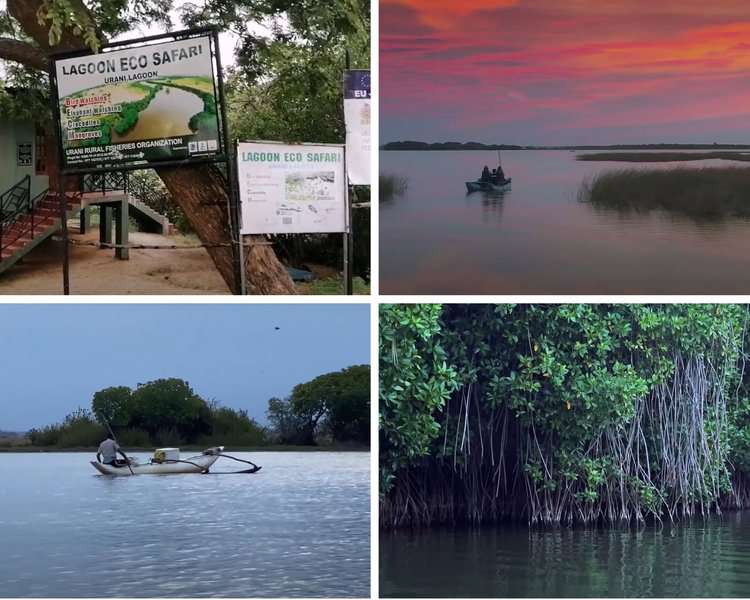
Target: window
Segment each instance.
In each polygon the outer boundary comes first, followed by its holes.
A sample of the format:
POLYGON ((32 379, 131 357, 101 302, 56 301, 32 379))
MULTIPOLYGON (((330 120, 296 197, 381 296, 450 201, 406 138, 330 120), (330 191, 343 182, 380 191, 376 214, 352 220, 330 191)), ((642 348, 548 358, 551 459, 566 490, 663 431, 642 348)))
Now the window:
POLYGON ((46 135, 43 129, 36 127, 35 144, 35 175, 47 175, 47 154, 46 135))

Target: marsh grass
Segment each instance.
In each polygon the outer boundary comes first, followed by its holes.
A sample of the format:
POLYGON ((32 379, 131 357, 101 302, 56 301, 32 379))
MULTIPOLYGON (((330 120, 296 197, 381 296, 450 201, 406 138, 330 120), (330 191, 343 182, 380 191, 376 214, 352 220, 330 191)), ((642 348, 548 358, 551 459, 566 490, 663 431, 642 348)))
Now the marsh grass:
POLYGON ((580 154, 575 158, 580 161, 609 161, 632 162, 673 162, 692 161, 716 159, 746 162, 750 162, 750 153, 746 152, 724 151, 713 151, 711 152, 610 152, 580 154))
POLYGON ((386 174, 381 174, 379 177, 379 198, 380 202, 385 202, 392 201, 395 197, 404 195, 408 188, 408 180, 405 176, 386 174))
POLYGON ((590 203, 594 208, 626 214, 640 213, 644 214, 659 211, 678 216, 684 216, 696 221, 721 221, 733 218, 750 218, 750 168, 738 167, 716 167, 695 169, 677 167, 665 170, 642 170, 630 169, 607 171, 582 184, 578 193, 578 201, 590 203))

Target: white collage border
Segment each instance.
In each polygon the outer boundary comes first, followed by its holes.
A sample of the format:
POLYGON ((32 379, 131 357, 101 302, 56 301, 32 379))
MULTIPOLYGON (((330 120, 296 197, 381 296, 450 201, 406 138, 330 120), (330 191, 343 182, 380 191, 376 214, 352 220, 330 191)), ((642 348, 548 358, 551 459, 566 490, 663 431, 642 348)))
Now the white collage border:
POLYGON ((7 304, 266 304, 370 304, 371 390, 371 448, 370 499, 371 517, 370 540, 371 555, 370 588, 371 598, 379 598, 379 560, 378 545, 379 535, 378 484, 379 474, 378 455, 379 447, 378 424, 379 373, 378 364, 378 314, 380 304, 403 303, 670 303, 748 303, 749 296, 724 296, 708 295, 694 296, 676 295, 664 296, 642 295, 569 295, 565 296, 551 295, 379 295, 379 180, 379 104, 380 88, 379 65, 379 0, 371 0, 371 79, 373 87, 371 120, 372 134, 371 171, 373 175, 371 190, 371 296, 168 296, 164 295, 146 296, 72 296, 66 297, 34 295, 0 296, 0 306, 7 304))

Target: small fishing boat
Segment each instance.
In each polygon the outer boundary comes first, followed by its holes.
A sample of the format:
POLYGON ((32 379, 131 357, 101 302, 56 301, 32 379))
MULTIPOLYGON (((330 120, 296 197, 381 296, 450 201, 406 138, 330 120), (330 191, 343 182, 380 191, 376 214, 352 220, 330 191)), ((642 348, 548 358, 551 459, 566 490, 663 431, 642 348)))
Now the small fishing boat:
POLYGON ((91 465, 103 475, 120 476, 125 476, 149 474, 158 475, 208 473, 210 468, 219 458, 223 457, 251 464, 254 468, 239 472, 253 473, 261 469, 252 463, 223 454, 224 446, 205 449, 201 454, 184 459, 180 459, 180 450, 176 448, 165 448, 157 449, 148 463, 141 464, 135 459, 129 457, 128 462, 122 461, 122 465, 114 466, 96 461, 91 461, 91 465))
POLYGON ((492 192, 499 192, 508 191, 511 187, 511 178, 507 178, 502 183, 498 184, 492 182, 479 180, 466 182, 467 191, 470 193, 479 191, 492 192))
POLYGON ((471 193, 479 191, 486 192, 504 192, 510 190, 511 184, 511 178, 505 178, 503 172, 500 152, 498 149, 498 166, 497 170, 493 170, 491 176, 487 167, 485 166, 482 177, 476 180, 465 182, 467 193, 471 193))

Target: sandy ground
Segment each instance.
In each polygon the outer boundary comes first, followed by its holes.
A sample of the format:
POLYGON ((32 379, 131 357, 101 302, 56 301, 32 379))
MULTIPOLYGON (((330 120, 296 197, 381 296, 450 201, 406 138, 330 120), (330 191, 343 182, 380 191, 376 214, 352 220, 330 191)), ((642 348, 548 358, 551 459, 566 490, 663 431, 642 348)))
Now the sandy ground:
MULTIPOLYGON (((130 249, 130 260, 125 261, 114 258, 114 250, 72 245, 70 249, 70 294, 229 294, 229 291, 205 249, 130 249)), ((0 276, 0 294, 62 294, 62 243, 54 240, 47 240, 14 266, 0 276)), ((197 239, 179 235, 169 236, 136 232, 131 232, 129 238, 130 244, 163 245, 191 245, 199 243, 197 239)), ((71 233, 72 240, 98 241, 98 227, 84 235, 71 233)))

